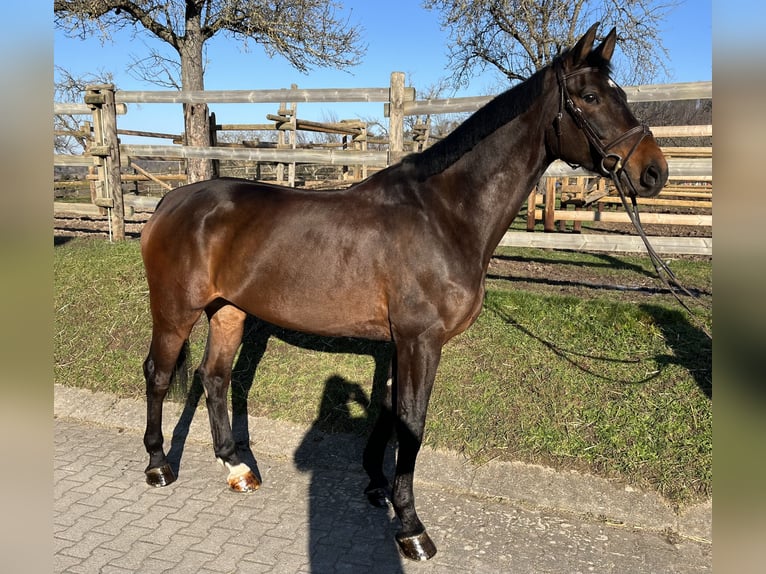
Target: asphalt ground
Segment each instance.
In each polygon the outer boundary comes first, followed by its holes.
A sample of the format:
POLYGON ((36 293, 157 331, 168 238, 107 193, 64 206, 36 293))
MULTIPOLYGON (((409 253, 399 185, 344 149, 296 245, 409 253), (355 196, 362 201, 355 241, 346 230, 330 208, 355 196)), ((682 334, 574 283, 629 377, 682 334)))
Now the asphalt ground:
POLYGON ((418 512, 439 550, 429 562, 412 562, 399 556, 394 538, 398 525, 392 511, 369 506, 362 492, 368 481, 361 467, 362 438, 350 435, 334 435, 280 421, 248 416, 246 426, 250 447, 264 484, 257 492, 243 495, 227 491, 224 469, 215 462, 204 405, 189 415, 179 404, 165 403, 164 430, 169 457, 178 468, 178 481, 164 488, 150 488, 143 479, 147 458, 142 442, 145 402, 56 385, 54 395, 54 500, 53 507, 54 571, 65 573, 233 573, 434 573, 691 573, 712 571, 712 500, 677 513, 657 496, 617 482, 569 471, 559 472, 539 466, 497 461, 476 467, 459 454, 424 448, 417 461, 415 492, 418 512))

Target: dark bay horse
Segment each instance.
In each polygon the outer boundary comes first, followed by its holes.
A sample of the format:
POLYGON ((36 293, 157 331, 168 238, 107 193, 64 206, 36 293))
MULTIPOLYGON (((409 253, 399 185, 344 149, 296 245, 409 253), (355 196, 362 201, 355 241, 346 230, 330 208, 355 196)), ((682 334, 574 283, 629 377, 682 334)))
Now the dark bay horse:
POLYGON ((392 385, 364 453, 363 464, 371 480, 367 493, 373 503, 384 500, 390 486, 383 472, 384 450, 394 430, 399 443, 391 501, 402 526, 396 537, 403 555, 412 559, 428 559, 437 551, 416 513, 413 492, 413 472, 423 436, 427 408, 443 345, 473 324, 482 309, 485 276, 491 256, 524 201, 551 162, 556 158, 617 179, 632 195, 655 196, 667 181, 668 166, 652 134, 630 113, 624 92, 609 79, 610 61, 616 42, 615 29, 594 49, 597 23, 571 48, 526 81, 495 98, 439 143, 394 165, 343 191, 311 192, 235 179, 217 179, 180 187, 166 194, 142 232, 141 245, 149 288, 153 329, 150 349, 144 366, 147 388, 147 423, 144 441, 149 457, 147 483, 160 487, 176 480, 163 451, 162 406, 176 363, 195 323, 204 311, 210 323, 205 355, 197 371, 204 387, 216 455, 229 470, 228 483, 234 491, 257 490, 259 481, 237 454, 228 415, 226 395, 246 313, 285 328, 321 335, 358 337, 393 342, 392 385))

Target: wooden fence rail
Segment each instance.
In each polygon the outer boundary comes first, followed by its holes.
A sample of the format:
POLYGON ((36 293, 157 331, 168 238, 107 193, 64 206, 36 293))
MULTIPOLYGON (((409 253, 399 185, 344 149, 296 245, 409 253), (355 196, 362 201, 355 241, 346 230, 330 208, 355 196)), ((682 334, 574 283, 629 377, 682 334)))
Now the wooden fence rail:
MULTIPOLYGON (((712 82, 690 82, 683 83, 628 87, 624 88, 629 102, 689 100, 712 98, 712 82)), ((440 99, 430 99, 404 102, 404 112, 408 115, 418 115, 474 112, 488 103, 495 96, 475 96, 475 97, 440 99)))
MULTIPOLYGON (((115 100, 119 103, 280 103, 284 102, 309 103, 391 102, 391 87, 381 88, 314 89, 300 89, 230 90, 178 91, 117 91, 115 100)), ((403 86, 402 98, 407 102, 415 99, 415 89, 403 86)))
MULTIPOLYGON (((134 158, 175 159, 201 158, 242 162, 301 163, 337 166, 357 165, 381 168, 396 162, 404 155, 404 120, 405 116, 471 112, 487 103, 493 96, 444 99, 415 100, 415 89, 404 86, 404 73, 393 72, 389 88, 305 89, 178 91, 116 91, 109 85, 90 86, 84 104, 54 103, 54 114, 92 115, 95 141, 85 156, 54 155, 54 165, 86 165, 95 168, 95 188, 93 206, 79 207, 54 202, 54 213, 88 212, 109 216, 111 232, 117 240, 124 237, 126 199, 122 195, 119 170, 121 165, 129 166, 134 158), (277 149, 245 147, 194 147, 179 145, 143 145, 119 144, 117 134, 137 134, 136 130, 117 130, 117 115, 126 114, 128 103, 203 103, 380 102, 384 104, 384 115, 389 118, 388 151, 325 149, 277 149)), ((712 98, 712 82, 625 87, 630 102, 712 98)), ((668 159, 672 180, 712 181, 712 152, 689 157, 677 150, 668 159)), ((651 128, 657 137, 712 136, 712 126, 703 126, 659 126, 651 128)), ((545 173, 545 177, 573 177, 591 175, 583 170, 573 170, 562 162, 554 162, 545 173)), ((135 198, 129 198, 127 213, 152 208, 153 199, 139 206, 135 198)), ((567 218, 583 220, 593 217, 585 212, 567 212, 567 218)), ((140 135, 150 135, 180 141, 182 137, 172 134, 157 134, 140 131, 140 135)), ((702 225, 712 225, 712 216, 702 218, 702 225)), ((537 215, 537 210, 532 206, 531 213, 537 215)), ((212 122, 216 129, 225 128, 212 122)))
POLYGON ((253 161, 279 163, 305 163, 337 165, 362 164, 383 167, 389 165, 389 152, 372 150, 364 151, 325 149, 288 149, 254 148, 203 147, 149 145, 120 145, 120 152, 134 158, 153 157, 160 157, 170 159, 181 159, 196 158, 241 161, 253 161))

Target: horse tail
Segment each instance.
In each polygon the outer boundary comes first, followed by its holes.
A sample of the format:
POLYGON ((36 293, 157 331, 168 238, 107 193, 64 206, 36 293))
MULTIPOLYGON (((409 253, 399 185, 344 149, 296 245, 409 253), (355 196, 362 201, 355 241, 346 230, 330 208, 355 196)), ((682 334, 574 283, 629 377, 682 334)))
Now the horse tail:
POLYGON ((182 346, 173 371, 171 377, 170 387, 168 391, 169 397, 173 400, 181 402, 185 401, 187 397, 189 389, 190 370, 189 367, 190 347, 189 340, 186 338, 182 346))

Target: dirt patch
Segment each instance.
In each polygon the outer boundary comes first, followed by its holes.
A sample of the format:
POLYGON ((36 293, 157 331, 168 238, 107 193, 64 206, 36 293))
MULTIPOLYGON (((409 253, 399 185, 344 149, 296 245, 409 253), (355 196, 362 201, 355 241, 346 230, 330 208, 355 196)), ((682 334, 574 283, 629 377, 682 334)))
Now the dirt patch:
MULTIPOLYGON (((632 265, 609 254, 594 254, 591 263, 584 263, 580 260, 569 263, 564 260, 550 261, 544 258, 496 255, 491 259, 487 275, 489 285, 501 288, 510 288, 584 298, 606 297, 623 301, 637 301, 659 296, 673 299, 672 292, 657 276, 651 266, 632 265)), ((712 302, 712 275, 687 278, 675 271, 682 285, 702 301, 712 302)), ((677 266, 674 261, 688 260, 712 262, 712 256, 675 256, 672 260, 666 259, 672 269, 677 266)))

